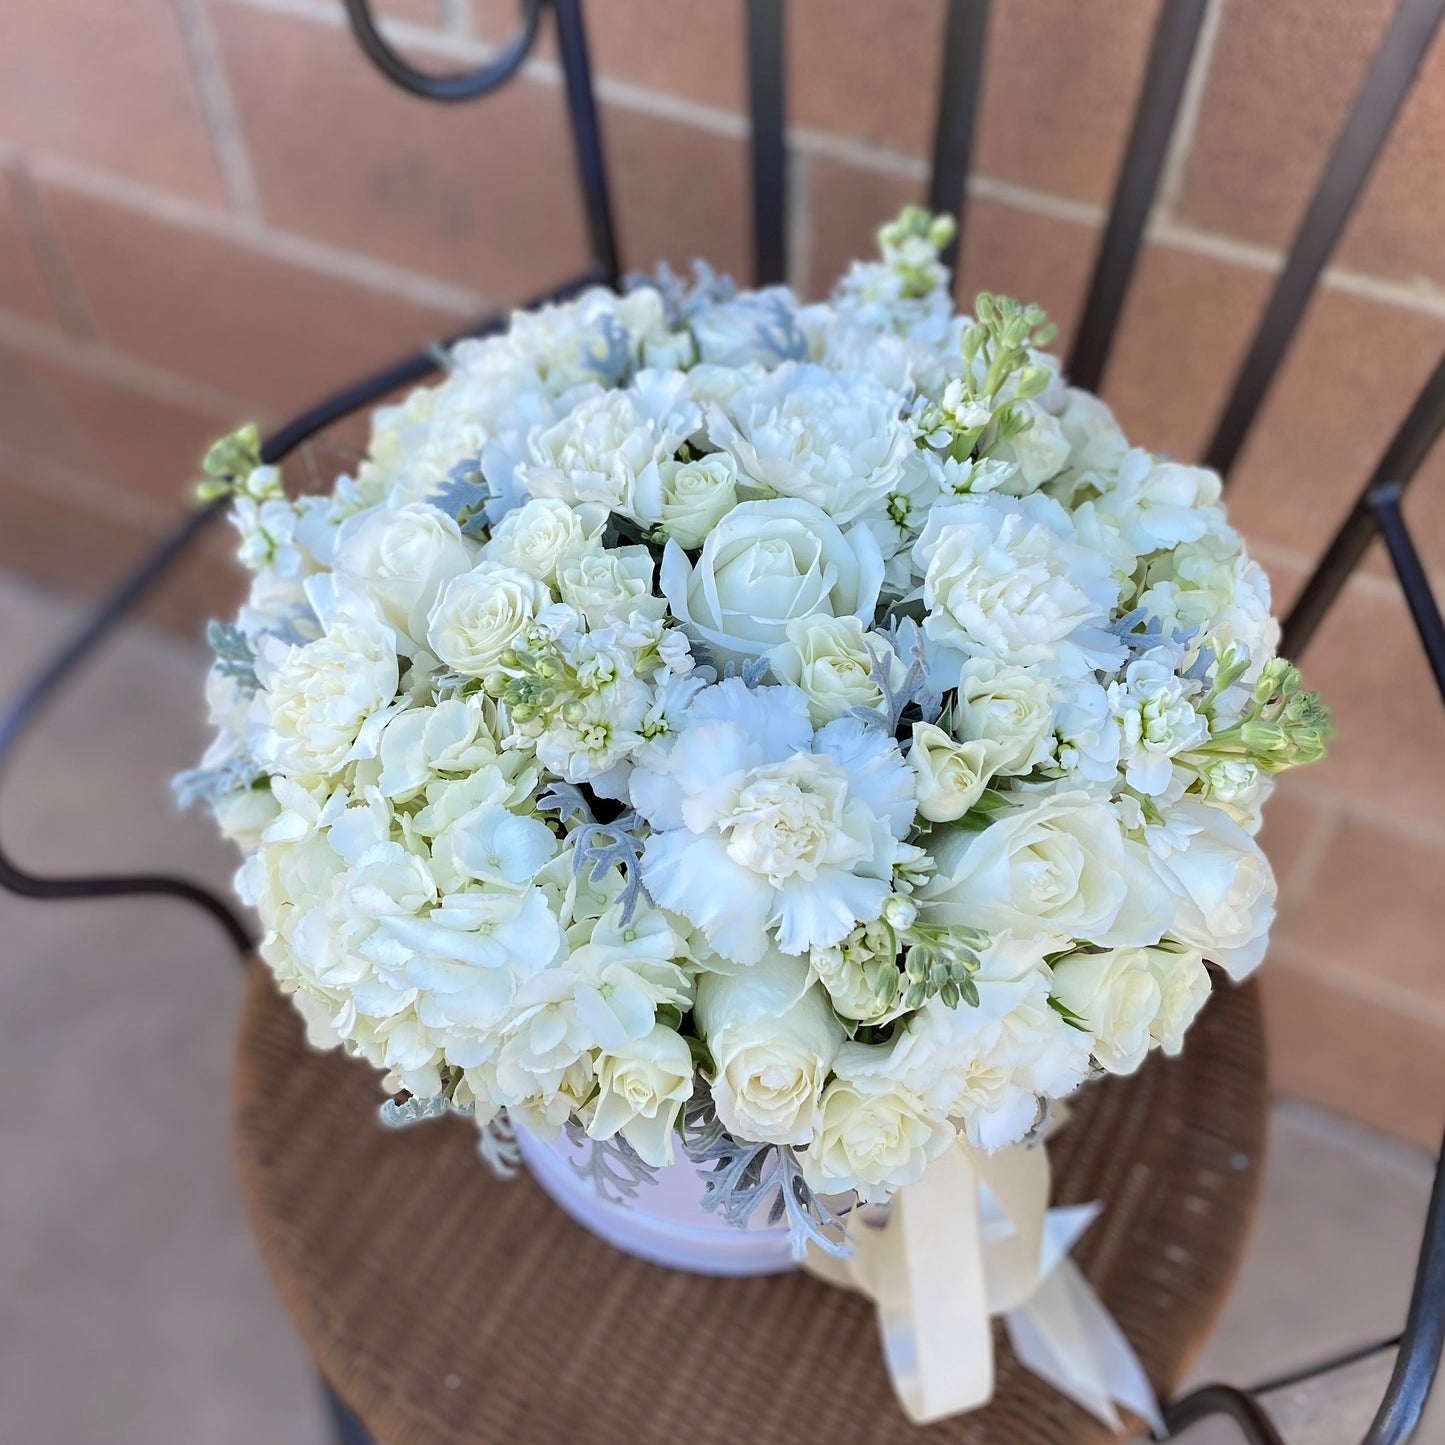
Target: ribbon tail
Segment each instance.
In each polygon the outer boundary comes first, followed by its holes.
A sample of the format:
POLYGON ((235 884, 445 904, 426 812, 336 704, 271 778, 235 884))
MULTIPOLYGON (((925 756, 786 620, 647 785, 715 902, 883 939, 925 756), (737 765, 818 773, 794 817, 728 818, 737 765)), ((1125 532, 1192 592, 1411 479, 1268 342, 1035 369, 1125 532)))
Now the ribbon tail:
POLYGON ((1127 1338, 1074 1263, 1063 1258, 1041 1283, 1030 1301, 1004 1315, 1012 1346, 1021 1363, 1110 1427, 1118 1430, 1122 1423, 1115 1407, 1117 1401, 1161 1434, 1163 1422, 1155 1392, 1127 1338))

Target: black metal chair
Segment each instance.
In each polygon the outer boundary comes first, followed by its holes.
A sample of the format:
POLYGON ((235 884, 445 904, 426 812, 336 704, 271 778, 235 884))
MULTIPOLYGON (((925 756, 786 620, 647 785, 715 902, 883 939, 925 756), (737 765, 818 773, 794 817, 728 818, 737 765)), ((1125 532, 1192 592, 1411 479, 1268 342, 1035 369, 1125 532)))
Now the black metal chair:
MULTIPOLYGON (((1400 0, 1322 175, 1203 459, 1226 476, 1241 450, 1316 285, 1445 11, 1445 0, 1400 0)), ((1133 125, 1066 372, 1077 385, 1098 389, 1170 142, 1207 0, 1163 0, 1133 125)), ((1445 424, 1444 359, 1428 379, 1286 619, 1282 651, 1298 660, 1375 536, 1384 539, 1431 668, 1445 698, 1445 627, 1400 507, 1406 489, 1445 424)), ((482 97, 505 83, 527 59, 546 9, 554 23, 593 258, 587 269, 534 304, 620 278, 607 175, 579 0, 522 0, 519 34, 480 71, 439 77, 419 72, 391 48, 374 23, 366 0, 345 0, 353 30, 368 56, 392 82, 441 103, 482 97)), ((1429 1208, 1413 1296, 1401 1333, 1245 1391, 1216 1384, 1168 1406, 1168 1429, 1176 1433, 1211 1415, 1228 1416, 1254 1445, 1282 1445, 1260 1401, 1272 1393, 1393 1349, 1398 1351, 1388 1389, 1363 1445, 1403 1445, 1417 1430, 1445 1342, 1445 1169, 1442 1165, 1429 1208)), ((784 279, 787 253, 783 0, 748 0, 755 282, 766 285, 784 279)), ((973 122, 986 44, 988 0, 948 0, 929 204, 962 220, 973 122)), ((0 721, 0 767, 64 683, 221 513, 219 502, 193 515, 99 607, 13 701, 0 721)), ((244 956, 253 946, 249 928, 223 900, 193 882, 166 876, 41 877, 0 851, 0 885, 22 896, 45 899, 152 896, 177 898, 209 911, 244 956)), ((435 370, 435 353, 413 355, 322 402, 267 437, 261 451, 266 462, 279 462, 333 423, 435 370)), ((330 1394, 339 1440, 357 1445, 370 1439, 342 1402, 330 1394)), ((496 316, 464 333, 485 334, 506 324, 496 316)), ((946 260, 956 266, 957 242, 946 260)))

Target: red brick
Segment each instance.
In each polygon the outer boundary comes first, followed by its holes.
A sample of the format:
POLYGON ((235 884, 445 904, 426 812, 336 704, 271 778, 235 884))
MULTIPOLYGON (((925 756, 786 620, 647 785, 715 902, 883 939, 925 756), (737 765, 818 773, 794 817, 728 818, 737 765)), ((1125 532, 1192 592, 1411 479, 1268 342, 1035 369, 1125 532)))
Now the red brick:
POLYGON ((1298 910, 1308 890, 1309 879, 1304 876, 1310 857, 1323 829, 1330 825, 1325 813, 1308 789, 1308 773, 1295 773, 1284 778, 1264 809, 1264 824, 1258 839, 1273 868, 1280 892, 1280 919, 1281 927, 1298 910))
MULTIPOLYGON (((104 594, 149 556, 181 513, 141 515, 132 500, 111 490, 72 483, 58 488, 55 479, 24 462, 0 461, 0 565, 65 591, 88 597, 104 594)), ((234 541, 229 529, 219 524, 145 598, 136 614, 188 636, 199 636, 206 618, 232 616, 245 592, 245 574, 234 558, 234 541)))
POLYGON ((209 202, 224 203, 226 194, 171 0, 134 0, 122 5, 97 4, 92 0, 47 0, 44 4, 11 3, 0 7, 0 138, 18 146, 55 154, 209 202))
MULTIPOLYGON (((1182 217, 1231 236, 1269 244, 1285 245, 1299 221, 1394 8, 1390 0, 1321 6, 1316 0, 1278 0, 1274 4, 1225 6, 1195 142, 1185 173, 1182 217)), ((1403 279, 1445 280, 1438 221, 1445 198, 1445 180, 1436 161, 1445 143, 1445 47, 1437 41, 1426 59, 1341 244, 1338 259, 1346 265, 1403 279)))
POLYGON ((1308 959, 1269 959, 1259 974, 1265 1003, 1271 1076, 1274 1087, 1309 1099, 1429 1149, 1437 1149, 1445 1119, 1445 1031, 1428 1020, 1386 1008, 1364 993, 1334 987, 1311 973, 1308 959))
POLYGON ((101 336, 117 349, 242 398, 274 419, 288 414, 397 357, 458 330, 465 322, 458 314, 428 307, 277 259, 241 243, 178 227, 79 193, 49 187, 43 198, 80 290, 101 336))
MULTIPOLYGON (((209 414, 175 402, 161 400, 77 365, 73 368, 0 345, 0 437, 11 457, 30 457, 71 474, 149 498, 171 509, 185 502, 208 442, 243 419, 243 415, 209 414)), ((57 532, 52 547, 64 549, 63 534, 57 532)))
POLYGON ((1365 981, 1379 976, 1445 1009, 1445 971, 1440 968, 1439 889, 1445 870, 1445 849, 1390 832, 1367 821, 1346 818, 1332 837, 1306 899, 1278 933, 1294 950, 1326 958, 1365 981))
POLYGON ((256 172, 263 208, 273 223, 475 287, 500 300, 515 300, 565 280, 585 265, 586 249, 560 90, 519 78, 491 97, 462 108, 437 105, 402 93, 373 70, 346 31, 279 14, 228 6, 214 11, 215 28, 256 172))
POLYGON ((18 205, 17 182, 11 174, 0 169, 0 308, 43 322, 59 325, 59 319, 29 231, 18 205))

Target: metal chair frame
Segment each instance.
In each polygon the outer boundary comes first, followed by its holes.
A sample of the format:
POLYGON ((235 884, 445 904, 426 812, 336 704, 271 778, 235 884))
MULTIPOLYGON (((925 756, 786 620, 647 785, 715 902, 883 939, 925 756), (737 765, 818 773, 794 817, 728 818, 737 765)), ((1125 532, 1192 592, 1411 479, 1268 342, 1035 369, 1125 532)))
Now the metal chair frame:
MULTIPOLYGON (((1205 462, 1227 476, 1252 427, 1311 296, 1445 12, 1445 0, 1400 0, 1316 187, 1205 454, 1205 462)), ((1162 0, 1146 71, 1080 323, 1065 370, 1075 384, 1095 391, 1102 379, 1177 119, 1208 0, 1162 0)), ((388 79, 411 93, 439 102, 459 102, 492 93, 521 69, 550 9, 561 62, 579 188, 587 222, 591 260, 582 273, 529 304, 565 298, 592 284, 617 284, 621 270, 580 0, 521 0, 518 35, 475 72, 438 76, 421 72, 395 52, 377 28, 367 0, 344 0, 353 31, 368 57, 388 79)), ((1284 621, 1282 652, 1298 660, 1375 537, 1383 538, 1439 689, 1445 702, 1445 625, 1401 508, 1406 490, 1445 425, 1445 364, 1441 358, 1284 621)), ((1171 1403, 1164 1412, 1170 1437, 1209 1416, 1229 1417, 1251 1445, 1284 1445, 1260 1398, 1388 1350, 1397 1350, 1392 1377, 1363 1445, 1404 1445, 1417 1430, 1445 1343, 1445 1161, 1442 1157, 1426 1219, 1412 1299, 1401 1333, 1244 1390, 1213 1384, 1171 1403)), ((746 0, 751 137, 754 280, 760 285, 782 282, 787 272, 787 160, 783 0, 746 0)), ((226 508, 220 501, 188 516, 162 545, 98 606, 0 714, 0 770, 63 686, 226 508)), ((947 0, 928 204, 963 220, 973 129, 986 43, 989 0, 947 0)), ((38 876, 0 849, 0 886, 25 897, 61 900, 131 896, 173 897, 210 912, 243 957, 255 946, 250 929, 226 901, 193 881, 165 875, 38 876)), ((436 370, 435 349, 400 360, 316 405, 264 439, 264 461, 277 463, 335 422, 436 370)), ((365 1429, 328 1386, 327 1397, 341 1445, 367 1445, 365 1429)), ((477 337, 505 328, 506 316, 491 316, 462 334, 477 337)), ((959 241, 944 259, 956 268, 959 241)))

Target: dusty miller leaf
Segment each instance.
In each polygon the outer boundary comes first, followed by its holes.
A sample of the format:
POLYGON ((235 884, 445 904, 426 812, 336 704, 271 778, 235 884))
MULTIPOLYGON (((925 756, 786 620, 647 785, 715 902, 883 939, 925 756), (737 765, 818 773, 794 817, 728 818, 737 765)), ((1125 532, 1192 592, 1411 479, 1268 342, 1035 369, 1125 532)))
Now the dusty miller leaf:
POLYGON ((703 1208, 717 1211, 727 1223, 744 1228, 755 1210, 768 1200, 766 1223, 772 1227, 786 1219, 794 1258, 803 1259, 809 1242, 835 1257, 852 1253, 844 1222, 827 1207, 806 1184, 796 1155, 791 1147, 741 1142, 730 1135, 719 1121, 710 1092, 700 1085, 684 1111, 681 1133, 682 1150, 699 1169, 704 1180, 703 1208))
POLYGON ((260 688, 255 669, 256 657, 250 641, 235 623, 212 620, 206 626, 206 639, 215 656, 215 669, 223 676, 235 681, 244 693, 253 694, 260 688))
POLYGON ((592 1183, 600 1197, 614 1203, 625 1203, 636 1198, 640 1187, 657 1183, 656 1170, 642 1159, 620 1134, 604 1140, 592 1139, 575 1119, 569 1119, 565 1127, 568 1139, 575 1145, 588 1146, 585 1158, 569 1160, 570 1167, 582 1180, 592 1183))
POLYGON ((590 864, 589 882, 599 883, 613 867, 617 867, 624 878, 624 887, 620 898, 621 908, 620 921, 624 925, 630 921, 644 894, 640 866, 645 842, 634 830, 640 819, 629 809, 610 823, 586 822, 575 827, 570 835, 575 843, 573 871, 579 874, 590 864))

